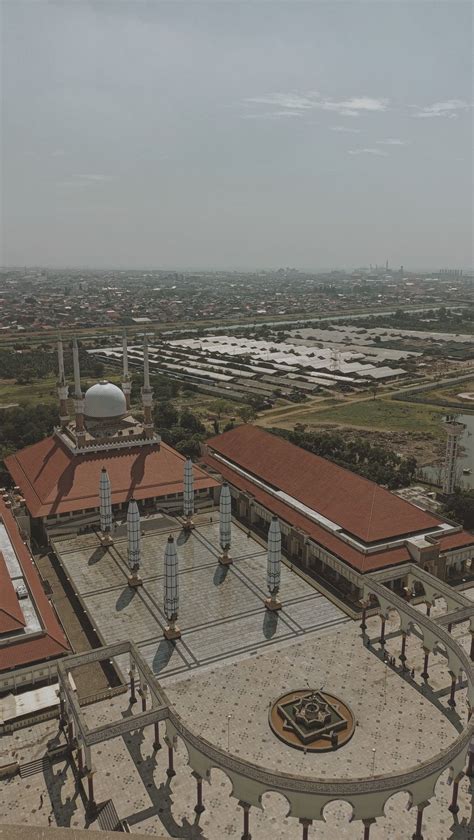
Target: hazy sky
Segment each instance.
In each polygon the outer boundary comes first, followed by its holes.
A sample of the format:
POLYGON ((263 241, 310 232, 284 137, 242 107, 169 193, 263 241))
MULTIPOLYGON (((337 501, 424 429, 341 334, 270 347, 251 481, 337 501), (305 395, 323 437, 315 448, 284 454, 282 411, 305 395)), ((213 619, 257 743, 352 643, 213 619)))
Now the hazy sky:
POLYGON ((3 0, 2 6, 3 264, 110 267, 346 267, 384 261, 408 267, 472 266, 473 35, 471 2, 392 2, 383 0, 343 2, 263 2, 171 2, 3 0))

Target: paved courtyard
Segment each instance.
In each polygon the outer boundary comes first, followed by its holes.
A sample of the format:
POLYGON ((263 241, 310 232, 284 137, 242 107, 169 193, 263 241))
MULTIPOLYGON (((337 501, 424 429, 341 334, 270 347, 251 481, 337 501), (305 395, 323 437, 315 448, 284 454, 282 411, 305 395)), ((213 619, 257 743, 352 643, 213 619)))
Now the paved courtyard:
MULTIPOLYGON (((147 532, 142 541, 142 588, 132 593, 127 586, 126 540, 120 539, 105 553, 92 534, 56 544, 68 574, 107 643, 127 638, 135 640, 188 727, 218 746, 268 768, 329 779, 366 777, 410 768, 449 745, 467 718, 465 688, 458 686, 455 711, 448 706, 450 680, 445 657, 440 652, 430 655, 428 686, 421 677, 424 654, 416 630, 406 639, 407 673, 384 661, 378 642, 380 619, 368 618, 367 633, 374 643, 364 647, 359 626, 288 567, 283 566, 281 593, 284 609, 276 615, 267 613, 262 602, 266 595, 266 553, 261 544, 233 525, 232 566, 223 570, 218 563, 218 523, 205 520, 186 538, 176 520, 167 520, 167 530, 147 532), (306 686, 322 688, 341 697, 351 707, 357 723, 350 743, 333 753, 305 754, 281 743, 271 732, 268 722, 269 705, 283 692, 306 686), (178 543, 180 563, 180 624, 184 636, 175 645, 163 640, 163 553, 170 527, 178 543)), ((198 818, 194 812, 196 790, 183 745, 179 742, 174 764, 178 774, 170 781, 166 777, 167 750, 153 751, 151 726, 93 748, 95 796, 100 804, 112 799, 119 817, 128 821, 133 833, 198 840, 237 840, 242 834, 242 813, 232 796, 228 777, 213 769, 210 784, 204 783, 205 812, 198 818)), ((99 829, 102 817, 90 823, 68 758, 45 762, 34 775, 0 782, 0 823, 48 824, 99 829)), ((424 813, 424 840, 474 840, 471 783, 464 777, 459 788, 460 811, 454 818, 447 808, 452 795, 445 772, 437 783, 436 796, 424 813)), ((15 758, 20 764, 45 756, 47 747, 62 743, 55 720, 5 736, 0 743, 0 764, 15 758)), ((263 810, 250 809, 252 840, 298 840, 302 826, 287 816, 287 802, 275 793, 263 796, 263 810)), ((408 840, 413 834, 417 814, 407 809, 407 794, 401 793, 387 803, 386 816, 371 827, 371 840, 408 840)), ((332 802, 324 809, 325 822, 314 822, 308 837, 318 840, 362 840, 363 825, 351 822, 348 803, 332 802)), ((132 714, 126 694, 84 708, 86 722, 100 724, 132 714)), ((386 622, 387 654, 397 657, 401 651, 398 618, 394 612, 386 622)), ((453 627, 453 635, 468 649, 470 640, 467 624, 453 627)), ((432 610, 432 617, 446 609, 441 598, 432 610)), ((124 674, 129 663, 119 659, 124 674)))
MULTIPOLYGON (((158 677, 177 675, 232 658, 251 655, 265 647, 281 647, 299 638, 321 633, 348 621, 344 613, 294 572, 282 564, 281 597, 283 609, 276 614, 269 613, 262 603, 268 595, 266 584, 266 549, 238 526, 232 525, 232 565, 226 568, 219 565, 219 525, 206 517, 190 535, 185 534, 176 520, 168 519, 168 529, 145 533, 142 539, 142 560, 140 572, 144 585, 133 591, 127 584, 127 541, 119 538, 110 549, 104 551, 94 534, 55 542, 56 550, 75 588, 81 595, 89 614, 107 644, 129 638, 137 643, 145 659, 158 677), (176 644, 163 639, 163 628, 166 623, 163 611, 164 551, 170 531, 178 542, 180 605, 178 623, 184 635, 176 644)), ((123 660, 118 663, 127 671, 128 663, 123 660)))
MULTIPOLYGON (((408 769, 449 743, 466 717, 465 690, 457 692, 457 707, 454 714, 447 705, 449 678, 444 657, 440 653, 430 657, 430 687, 423 689, 421 644, 414 634, 407 642, 408 667, 416 669, 414 680, 384 662, 376 642, 371 649, 363 646, 358 625, 348 621, 321 634, 307 634, 282 647, 262 647, 255 655, 217 662, 203 669, 161 677, 165 690, 189 726, 216 744, 267 767, 324 777, 376 775, 394 769, 408 769), (306 755, 282 744, 272 735, 267 722, 268 704, 288 688, 308 685, 324 686, 349 703, 358 722, 354 736, 346 746, 333 753, 306 755)), ((169 782, 165 772, 167 764, 166 749, 154 754, 152 744, 153 733, 150 727, 96 747, 93 751, 96 799, 102 803, 112 797, 119 816, 127 819, 133 832, 198 840, 238 839, 242 832, 242 811, 230 796, 231 785, 224 773, 213 771, 210 785, 204 784, 205 812, 198 819, 194 813, 195 787, 183 745, 179 743, 175 759, 176 777, 169 782)), ((87 824, 83 803, 75 788, 71 766, 64 758, 36 775, 3 783, 0 801, 0 822, 13 821, 46 824, 51 809, 54 824, 82 827, 87 824), (45 801, 40 809, 41 793, 45 801)), ((436 797, 424 813, 424 840, 473 840, 470 780, 463 778, 459 795, 460 811, 455 819, 448 810, 451 792, 446 773, 438 781, 436 797)), ((263 811, 251 810, 251 827, 253 840, 300 840, 302 827, 286 815, 286 803, 277 793, 263 796, 263 811)), ((325 807, 325 821, 312 824, 309 837, 318 840, 362 840, 363 831, 361 823, 349 823, 350 807, 337 801, 325 807)), ((415 812, 406 810, 407 795, 400 794, 388 801, 386 817, 371 828, 371 840, 408 840, 414 832, 415 812)), ((58 737, 56 720, 4 738, 0 746, 5 756, 15 751, 20 762, 43 755, 47 741, 58 737)), ((85 708, 87 720, 98 723, 130 714, 126 695, 85 708)), ((386 622, 389 653, 399 654, 400 639, 395 621, 386 622)), ((368 619, 368 635, 375 639, 379 631, 379 619, 368 619)), ((467 633, 459 626, 453 633, 467 643, 467 633)), ((89 828, 100 828, 96 821, 89 828)))

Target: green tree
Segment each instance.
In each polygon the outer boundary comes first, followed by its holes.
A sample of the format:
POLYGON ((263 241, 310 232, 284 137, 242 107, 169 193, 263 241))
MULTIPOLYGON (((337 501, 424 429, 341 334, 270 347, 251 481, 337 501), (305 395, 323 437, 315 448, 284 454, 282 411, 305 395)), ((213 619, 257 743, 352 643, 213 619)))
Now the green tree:
POLYGON ((248 405, 244 405, 237 409, 237 413, 244 423, 248 423, 255 419, 256 413, 252 406, 248 405))

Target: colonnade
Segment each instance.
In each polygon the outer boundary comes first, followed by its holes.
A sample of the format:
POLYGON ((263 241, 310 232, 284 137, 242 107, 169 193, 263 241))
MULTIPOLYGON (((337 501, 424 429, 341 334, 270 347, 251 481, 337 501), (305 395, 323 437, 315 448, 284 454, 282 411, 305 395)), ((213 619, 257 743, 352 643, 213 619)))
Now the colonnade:
MULTIPOLYGON (((474 774, 474 752, 469 751, 474 729, 474 721, 471 717, 474 701, 473 670, 471 664, 474 652, 474 643, 468 655, 451 636, 450 629, 437 624, 435 619, 418 611, 372 576, 366 576, 363 583, 362 638, 367 644, 367 612, 371 605, 370 596, 377 598, 380 621, 379 645, 384 651, 386 644, 386 621, 391 610, 396 610, 400 618, 401 648, 399 658, 404 672, 406 668, 406 645, 408 636, 416 623, 422 634, 423 666, 422 679, 429 680, 429 656, 440 642, 445 646, 451 682, 448 704, 455 708, 457 680, 462 672, 466 673, 468 686, 469 720, 461 733, 446 749, 405 773, 394 772, 389 775, 356 779, 325 780, 306 776, 289 776, 283 772, 265 769, 219 748, 189 730, 172 706, 155 678, 132 643, 121 643, 103 649, 103 658, 121 654, 130 649, 129 694, 130 705, 140 702, 142 712, 127 720, 110 726, 115 731, 90 740, 86 729, 84 737, 92 743, 153 724, 153 748, 156 752, 164 746, 167 751, 166 775, 169 781, 175 776, 174 753, 179 739, 185 745, 196 788, 195 812, 197 816, 205 811, 203 781, 210 781, 213 768, 224 771, 232 785, 232 796, 236 798, 242 814, 242 840, 251 840, 251 824, 252 808, 262 808, 262 795, 269 791, 284 795, 289 804, 289 816, 298 821, 302 840, 310 840, 312 822, 324 819, 323 812, 326 805, 335 800, 349 802, 353 810, 353 818, 361 822, 361 840, 370 840, 371 828, 383 816, 386 803, 393 795, 402 791, 409 791, 414 817, 412 840, 427 840, 423 835, 423 815, 433 795, 437 781, 444 770, 450 768, 451 798, 448 810, 454 815, 459 811, 458 798, 460 782, 464 775, 472 778, 474 774), (166 732, 161 740, 160 721, 166 721, 166 732), (148 699, 151 694, 155 704, 148 710, 148 699)), ((68 659, 75 668, 83 659, 98 658, 101 652, 95 651, 68 657, 58 668, 63 674, 60 684, 60 716, 71 752, 75 757, 79 776, 87 778, 88 810, 95 814, 94 771, 90 747, 81 741, 80 709, 65 680, 68 659)), ((449 613, 449 619, 451 624, 456 622, 456 613, 449 613)))

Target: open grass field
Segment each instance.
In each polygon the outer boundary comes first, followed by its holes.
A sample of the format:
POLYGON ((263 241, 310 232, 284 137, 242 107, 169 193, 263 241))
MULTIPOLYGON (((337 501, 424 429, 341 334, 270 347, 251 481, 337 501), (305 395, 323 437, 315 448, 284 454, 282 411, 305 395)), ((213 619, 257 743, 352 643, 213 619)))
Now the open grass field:
POLYGON ((34 405, 54 402, 57 398, 56 378, 44 378, 25 385, 17 385, 14 380, 0 380, 0 407, 4 407, 8 405, 20 405, 25 404, 34 405))
POLYGON ((296 423, 302 423, 310 426, 332 424, 384 431, 416 433, 423 432, 441 438, 445 435, 441 425, 441 420, 445 412, 441 407, 427 406, 420 404, 400 402, 378 398, 342 403, 319 409, 306 409, 302 406, 300 411, 287 416, 275 417, 272 425, 284 428, 293 428, 296 423))
POLYGON ((460 399, 458 394, 468 392, 474 392, 474 375, 472 378, 452 385, 446 385, 439 387, 435 387, 423 393, 423 397, 432 404, 436 404, 440 400, 447 401, 457 406, 462 405, 465 401, 466 410, 474 410, 474 403, 460 399))
MULTIPOLYGON (((0 379, 0 408, 9 405, 36 405, 57 402, 58 398, 57 389, 57 378, 54 376, 34 380, 30 383, 26 384, 17 384, 15 380, 4 380, 0 379)), ((120 385, 120 377, 115 370, 113 371, 106 371, 105 375, 108 380, 120 385)), ((95 380, 91 375, 86 380, 85 376, 82 382, 83 389, 89 384, 93 384, 95 380)))

